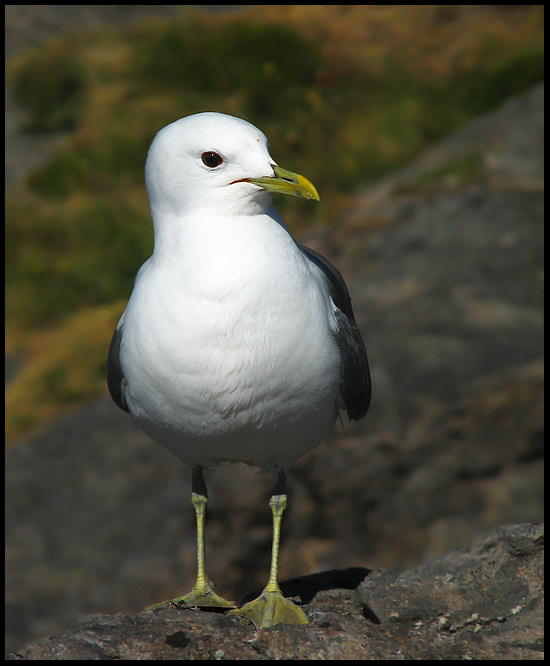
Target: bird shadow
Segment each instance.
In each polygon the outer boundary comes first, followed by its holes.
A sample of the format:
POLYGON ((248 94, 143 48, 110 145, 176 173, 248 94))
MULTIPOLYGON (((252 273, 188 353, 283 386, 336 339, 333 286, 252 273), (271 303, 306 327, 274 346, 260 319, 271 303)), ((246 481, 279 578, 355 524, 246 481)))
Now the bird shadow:
MULTIPOLYGON (((301 604, 307 604, 311 602, 318 592, 336 589, 344 589, 355 590, 373 570, 362 567, 351 567, 343 570, 336 569, 299 577, 287 580, 280 583, 281 592, 285 598, 294 598, 299 599, 301 604)), ((258 590, 245 595, 241 601, 241 606, 250 601, 260 596, 262 591, 258 590)))

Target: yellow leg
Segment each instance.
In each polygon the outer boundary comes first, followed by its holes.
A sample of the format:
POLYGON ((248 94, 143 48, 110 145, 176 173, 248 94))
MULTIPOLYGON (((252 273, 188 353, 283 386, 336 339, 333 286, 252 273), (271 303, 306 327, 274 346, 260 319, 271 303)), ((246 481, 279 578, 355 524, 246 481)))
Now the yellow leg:
MULTIPOLYGON (((307 624, 308 620, 304 612, 300 607, 284 598, 278 584, 278 569, 280 530, 282 515, 287 503, 287 497, 285 493, 273 495, 270 500, 270 505, 273 517, 273 533, 271 566, 269 580, 261 595, 257 598, 238 609, 231 611, 231 614, 241 615, 249 619, 259 628, 267 628, 281 623, 294 625, 307 624)), ((286 488, 286 475, 281 471, 275 491, 286 488)))
MULTIPOLYGON (((236 608, 236 604, 223 598, 215 593, 212 585, 206 573, 205 558, 205 541, 204 530, 206 505, 208 500, 206 486, 201 467, 196 467, 193 471, 193 489, 191 502, 195 506, 197 529, 197 579, 194 587, 188 594, 171 600, 173 604, 200 607, 236 608)), ((155 608, 162 604, 156 604, 148 608, 155 608)))

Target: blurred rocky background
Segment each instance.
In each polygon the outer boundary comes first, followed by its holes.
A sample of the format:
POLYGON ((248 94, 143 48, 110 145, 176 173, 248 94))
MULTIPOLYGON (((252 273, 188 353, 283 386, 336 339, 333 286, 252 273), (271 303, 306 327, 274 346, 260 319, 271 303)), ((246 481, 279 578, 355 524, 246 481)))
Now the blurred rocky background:
MULTIPOLYGON (((172 120, 195 111, 216 110, 244 117, 265 130, 277 161, 308 176, 321 192, 321 204, 275 201, 299 241, 327 255, 344 273, 369 354, 373 378, 373 404, 364 422, 335 428, 332 437, 293 468, 282 536, 281 579, 348 567, 385 568, 397 574, 470 544, 496 526, 543 521, 543 151, 544 117, 542 6, 384 6, 275 6, 201 10, 180 6, 7 6, 6 411, 6 632, 8 649, 65 630, 78 614, 136 612, 149 604, 187 592, 195 577, 195 537, 189 471, 137 430, 105 393, 105 357, 112 331, 128 297, 135 272, 151 251, 151 234, 143 177, 146 150, 155 132, 172 120)), ((239 465, 208 473, 207 555, 209 574, 221 594, 235 600, 266 583, 271 547, 271 518, 268 503, 274 480, 239 465)))

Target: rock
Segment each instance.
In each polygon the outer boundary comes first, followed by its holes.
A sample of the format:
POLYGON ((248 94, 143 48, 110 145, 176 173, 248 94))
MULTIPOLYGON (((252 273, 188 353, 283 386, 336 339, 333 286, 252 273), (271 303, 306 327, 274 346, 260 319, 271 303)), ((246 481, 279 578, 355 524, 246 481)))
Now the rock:
POLYGON ((544 534, 542 525, 518 525, 498 528, 479 540, 470 548, 457 551, 396 577, 388 571, 356 568, 301 577, 283 584, 283 591, 303 604, 310 621, 308 626, 281 625, 258 631, 245 619, 196 610, 182 610, 168 606, 158 611, 113 615, 97 614, 79 618, 69 630, 58 636, 31 643, 8 656, 8 660, 97 659, 309 659, 543 659, 543 558, 544 534))
POLYGON ((543 519, 544 358, 543 289, 544 188, 543 173, 544 85, 537 85, 517 99, 461 128, 405 169, 366 191, 344 218, 331 243, 341 248, 337 261, 349 283, 357 319, 365 338, 373 376, 373 403, 365 421, 347 427, 336 445, 329 442, 295 467, 292 484, 319 508, 307 518, 301 504, 289 540, 296 534, 320 552, 319 565, 334 566, 335 561, 359 562, 400 571, 464 545, 499 524, 537 522, 543 519), (464 171, 464 160, 473 158, 478 168, 464 171), (503 158, 496 173, 496 155, 503 158), (329 545, 323 535, 333 536, 329 545))
POLYGON ((421 566, 397 577, 386 571, 375 571, 359 587, 360 599, 380 621, 381 627, 394 626, 396 633, 406 636, 414 627, 422 638, 406 656, 413 659, 458 659, 462 658, 511 659, 542 658, 544 617, 543 568, 544 530, 542 525, 517 525, 498 528, 476 542, 471 548, 455 551, 440 559, 421 566))

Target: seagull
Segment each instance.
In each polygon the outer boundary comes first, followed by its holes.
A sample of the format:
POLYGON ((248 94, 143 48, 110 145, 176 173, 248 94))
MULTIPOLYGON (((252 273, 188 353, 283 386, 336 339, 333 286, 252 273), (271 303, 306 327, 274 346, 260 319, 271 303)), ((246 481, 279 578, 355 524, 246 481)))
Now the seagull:
POLYGON ((286 489, 289 468, 328 436, 342 410, 351 421, 363 418, 369 409, 371 382, 365 345, 355 319, 348 290, 340 272, 320 253, 296 243, 271 201, 273 192, 319 201, 315 186, 303 176, 279 167, 270 155, 266 135, 247 121, 224 114, 208 112, 183 117, 160 130, 151 144, 144 169, 154 231, 154 250, 137 274, 130 299, 112 337, 107 364, 108 388, 113 399, 151 439, 161 444, 192 469, 192 496, 197 526, 197 581, 191 592, 172 601, 180 606, 224 608, 248 618, 258 627, 309 623, 303 609, 282 596, 278 583, 280 525, 287 502, 286 489), (276 485, 270 503, 273 519, 272 561, 268 583, 260 596, 240 607, 216 594, 206 572, 204 536, 205 513, 208 497, 203 471, 225 462, 241 462, 276 474, 276 485))

